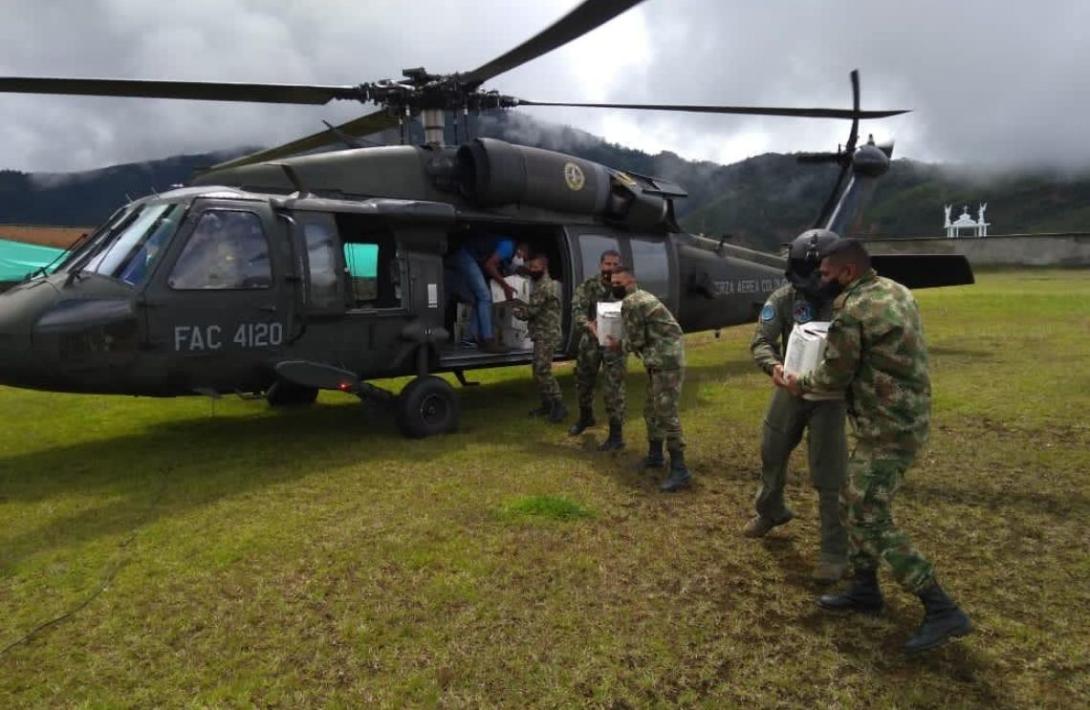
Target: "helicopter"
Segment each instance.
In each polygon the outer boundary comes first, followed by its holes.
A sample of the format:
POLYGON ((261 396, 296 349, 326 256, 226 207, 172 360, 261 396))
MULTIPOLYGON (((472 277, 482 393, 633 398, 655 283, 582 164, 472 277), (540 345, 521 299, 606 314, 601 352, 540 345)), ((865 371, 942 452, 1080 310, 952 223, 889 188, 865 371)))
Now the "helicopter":
MULTIPOLYGON (((459 346, 444 260, 475 234, 503 234, 548 256, 551 275, 562 283, 565 335, 555 359, 573 358, 578 335, 572 332, 570 305, 575 285, 596 274, 601 253, 615 249, 647 289, 664 301, 687 333, 753 322, 767 297, 784 283, 784 258, 680 230, 673 204, 687 195, 682 185, 616 169, 571 155, 468 134, 468 115, 529 105, 850 119, 849 140, 835 152, 799 154, 802 162, 839 164, 839 175, 814 224, 844 235, 891 164, 892 147, 859 142, 859 122, 904 112, 861 110, 858 72, 851 73, 853 105, 851 109, 539 102, 480 89, 485 82, 569 42, 638 4, 641 0, 586 0, 544 31, 468 73, 432 74, 421 68, 405 70, 402 79, 338 86, 26 77, 0 77, 0 92, 139 97, 320 105, 336 99, 378 104, 379 110, 289 143, 229 160, 196 175, 188 185, 132 201, 75 244, 56 265, 0 293, 0 384, 61 392, 157 396, 240 394, 264 398, 274 407, 314 403, 319 390, 335 390, 393 405, 399 429, 418 438, 453 431, 459 420, 458 397, 443 372, 467 387, 466 371, 528 363, 533 353, 524 346, 496 354, 459 346), (423 126, 424 143, 361 148, 361 137, 397 127, 404 138, 415 119, 423 126), (447 118, 463 122, 465 142, 446 145, 447 118), (396 396, 372 381, 406 376, 413 378, 396 396)), ((972 273, 962 256, 875 257, 878 270, 914 288, 972 282, 972 273)))

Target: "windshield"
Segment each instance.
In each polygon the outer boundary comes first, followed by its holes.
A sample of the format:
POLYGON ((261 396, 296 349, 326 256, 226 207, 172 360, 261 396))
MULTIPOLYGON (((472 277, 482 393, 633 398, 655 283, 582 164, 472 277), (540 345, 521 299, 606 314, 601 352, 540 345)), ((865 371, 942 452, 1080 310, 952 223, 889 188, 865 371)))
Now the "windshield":
POLYGON ((168 203, 142 206, 130 214, 109 233, 99 240, 94 253, 81 269, 85 271, 94 272, 121 280, 131 285, 138 285, 145 279, 169 238, 173 234, 184 211, 181 205, 168 203))

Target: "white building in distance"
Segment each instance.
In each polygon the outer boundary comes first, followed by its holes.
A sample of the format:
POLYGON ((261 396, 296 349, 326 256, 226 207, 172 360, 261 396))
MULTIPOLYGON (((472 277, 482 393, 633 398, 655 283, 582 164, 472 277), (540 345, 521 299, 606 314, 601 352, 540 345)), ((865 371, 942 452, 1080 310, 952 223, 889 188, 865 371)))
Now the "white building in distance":
POLYGON ((967 205, 963 206, 963 211, 956 221, 951 221, 952 205, 944 205, 945 218, 944 223, 947 238, 959 238, 963 236, 987 237, 989 224, 985 219, 984 213, 987 208, 987 203, 979 203, 978 208, 977 219, 975 220, 970 216, 967 205))

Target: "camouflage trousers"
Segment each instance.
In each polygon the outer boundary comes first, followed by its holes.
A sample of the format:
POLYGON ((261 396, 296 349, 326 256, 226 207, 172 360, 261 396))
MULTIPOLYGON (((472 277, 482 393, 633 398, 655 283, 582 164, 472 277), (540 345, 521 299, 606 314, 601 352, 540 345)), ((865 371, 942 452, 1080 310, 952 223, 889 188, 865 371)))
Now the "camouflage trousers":
POLYGON ((649 440, 666 440, 667 450, 684 449, 685 445, 678 412, 684 374, 684 369, 668 370, 648 370, 649 379, 644 410, 644 416, 649 440))
POLYGON ((561 398, 561 390, 552 370, 553 357, 558 344, 557 340, 551 338, 533 339, 533 353, 532 366, 533 378, 539 389, 542 399, 550 401, 561 398))
POLYGON ((625 388, 624 384, 627 365, 627 355, 602 349, 594 336, 588 333, 579 340, 575 370, 578 404, 582 408, 591 408, 593 404, 594 392, 599 370, 604 369, 603 397, 608 418, 623 419, 625 414, 625 388))
POLYGON ((906 471, 915 458, 915 453, 897 449, 889 450, 859 441, 852 453, 848 465, 847 477, 841 492, 841 503, 850 543, 849 558, 855 571, 876 569, 881 561, 887 562, 899 584, 908 591, 916 593, 930 585, 934 577, 933 565, 912 546, 907 535, 895 526, 891 510, 893 497, 902 484, 906 471))
POLYGON ((844 482, 848 455, 845 431, 845 404, 843 400, 827 401, 810 401, 795 397, 782 388, 774 388, 764 421, 761 448, 762 471, 760 485, 755 501, 756 513, 769 520, 783 520, 789 513, 784 496, 789 458, 806 433, 810 481, 818 493, 821 547, 821 558, 826 561, 841 563, 847 561, 848 539, 840 514, 840 493, 844 482))

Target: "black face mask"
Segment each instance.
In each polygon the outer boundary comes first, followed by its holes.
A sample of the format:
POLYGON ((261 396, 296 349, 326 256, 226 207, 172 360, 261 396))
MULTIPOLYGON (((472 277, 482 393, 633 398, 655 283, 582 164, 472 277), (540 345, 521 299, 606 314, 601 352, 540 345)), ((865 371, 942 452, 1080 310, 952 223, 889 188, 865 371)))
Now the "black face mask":
POLYGON ((624 298, 627 294, 627 288, 622 285, 612 285, 611 289, 612 295, 616 298, 624 298))
POLYGON ((844 286, 837 280, 822 281, 817 290, 817 295, 822 299, 829 300, 833 300, 843 292, 844 286))
POLYGON ((544 271, 530 271, 529 274, 532 280, 536 281, 541 279, 544 275, 544 271))
POLYGON ((607 271, 602 271, 600 275, 602 282, 606 285, 610 285, 611 279, 611 273, 613 272, 607 271))

